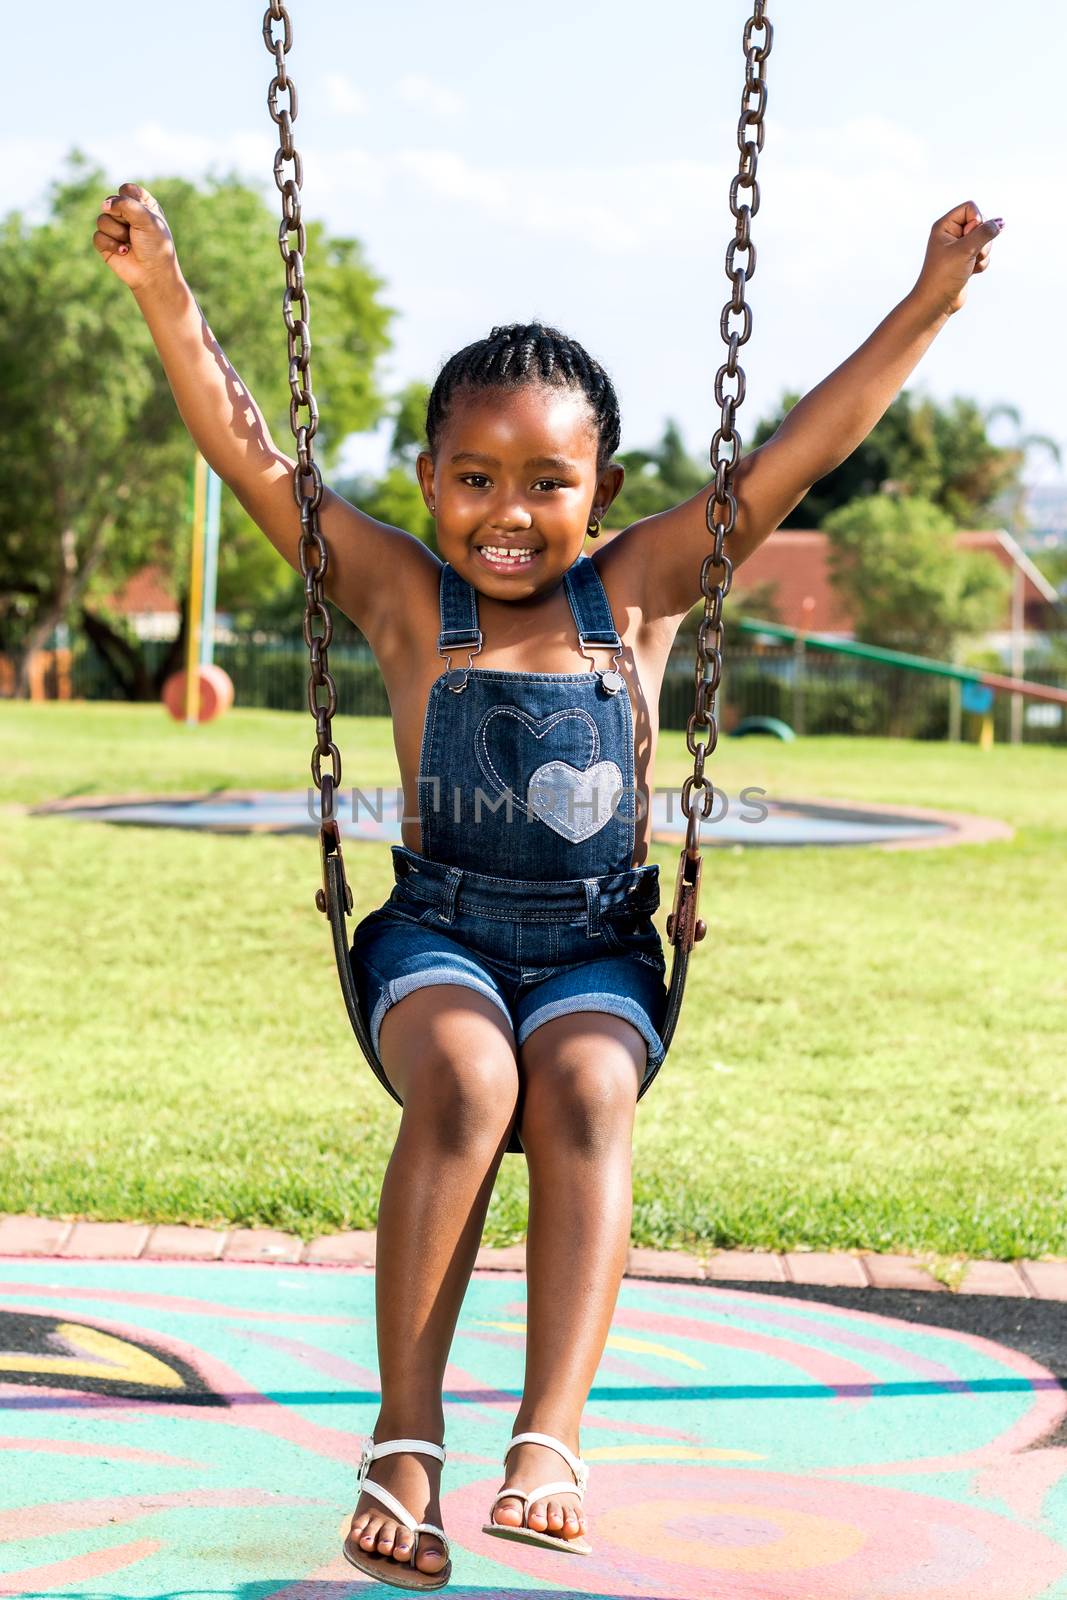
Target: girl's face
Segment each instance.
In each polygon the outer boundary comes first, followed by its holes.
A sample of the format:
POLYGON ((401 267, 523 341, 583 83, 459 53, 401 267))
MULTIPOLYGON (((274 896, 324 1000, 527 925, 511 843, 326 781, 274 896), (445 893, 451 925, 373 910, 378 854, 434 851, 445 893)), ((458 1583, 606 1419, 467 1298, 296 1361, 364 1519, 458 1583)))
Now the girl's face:
POLYGON ((425 501, 435 518, 439 552, 473 587, 495 599, 526 599, 553 587, 581 553, 591 514, 602 517, 622 485, 623 469, 616 465, 597 472, 598 434, 589 402, 579 389, 533 383, 512 389, 460 390, 455 393, 434 457, 423 451, 416 466, 425 501))

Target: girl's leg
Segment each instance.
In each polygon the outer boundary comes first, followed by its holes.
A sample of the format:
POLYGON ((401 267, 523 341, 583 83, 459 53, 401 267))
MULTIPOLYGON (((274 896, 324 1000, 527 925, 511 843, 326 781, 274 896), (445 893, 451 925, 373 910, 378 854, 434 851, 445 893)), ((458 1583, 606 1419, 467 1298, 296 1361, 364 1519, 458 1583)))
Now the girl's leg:
MULTIPOLYGON (((377 1229, 376 1274, 377 1344, 383 1402, 372 1434, 376 1441, 407 1437, 443 1442, 442 1380, 458 1316, 480 1242, 484 1219, 517 1104, 518 1077, 513 1034, 508 1021, 490 1001, 461 985, 436 985, 414 991, 389 1010, 382 1024, 379 1045, 382 1065, 404 1104, 401 1125, 383 1183, 377 1229)), ((399 1499, 418 1520, 441 1524, 439 1497, 441 1463, 424 1454, 401 1452, 375 1460, 368 1475, 399 1499)), ((409 1562, 413 1536, 370 1495, 362 1493, 352 1520, 352 1541, 367 1553, 409 1562)), ((423 1572, 439 1572, 446 1561, 439 1539, 422 1533, 416 1563, 423 1572)))
MULTIPOLYGON (((606 1342, 627 1258, 632 1210, 631 1145, 637 1094, 647 1061, 647 1044, 625 1020, 601 1013, 576 1013, 554 1019, 535 1030, 519 1052, 525 1097, 520 1132, 530 1170, 530 1203, 527 1248, 528 1312, 527 1351, 523 1398, 512 1432, 537 1431, 554 1434, 578 1454, 580 1418, 606 1342)), ((509 1454, 505 1482, 528 1490, 540 1482, 568 1479, 570 1471, 560 1456, 543 1445, 524 1444, 509 1454)), ((560 1494, 532 1503, 528 1525, 564 1537, 577 1537, 585 1528, 577 1495, 560 1494)), ((517 1526, 522 1524, 522 1501, 504 1498, 493 1513, 497 1521, 517 1526)))

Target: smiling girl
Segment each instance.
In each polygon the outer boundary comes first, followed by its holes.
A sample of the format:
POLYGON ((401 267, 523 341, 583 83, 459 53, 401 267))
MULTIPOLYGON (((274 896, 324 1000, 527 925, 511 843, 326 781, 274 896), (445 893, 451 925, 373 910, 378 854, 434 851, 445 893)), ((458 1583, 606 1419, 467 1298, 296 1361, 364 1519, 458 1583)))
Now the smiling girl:
MULTIPOLYGON (((393 846, 394 890, 355 930, 351 966, 389 1091, 404 1107, 377 1214, 376 1304, 382 1406, 360 1462, 361 1493, 344 1546, 349 1561, 380 1580, 402 1587, 441 1587, 452 1573, 440 1510, 444 1369, 502 1154, 522 1149, 529 1165, 528 1334, 524 1392, 486 1531, 587 1555, 578 1425, 608 1334, 629 1246, 634 1109, 661 1066, 665 960, 652 914, 659 902, 658 866, 647 862, 659 691, 671 643, 700 594, 699 571, 709 546, 705 490, 584 554, 621 487, 618 402, 607 374, 576 341, 538 323, 497 328, 447 361, 431 393, 418 476, 442 555, 326 490, 319 519, 330 550, 328 594, 368 638, 386 682, 406 803, 401 845, 393 846)), ((738 513, 727 551, 736 570, 807 492, 867 437, 980 271, 1001 228, 968 200, 935 222, 916 283, 857 351, 794 407, 771 440, 741 459, 732 477, 738 513)), ((147 190, 128 182, 104 202, 93 244, 134 295, 156 343, 181 414, 199 449, 282 555, 299 571, 300 522, 292 491, 294 462, 275 445, 260 412, 212 335, 181 272, 164 214, 147 190)))

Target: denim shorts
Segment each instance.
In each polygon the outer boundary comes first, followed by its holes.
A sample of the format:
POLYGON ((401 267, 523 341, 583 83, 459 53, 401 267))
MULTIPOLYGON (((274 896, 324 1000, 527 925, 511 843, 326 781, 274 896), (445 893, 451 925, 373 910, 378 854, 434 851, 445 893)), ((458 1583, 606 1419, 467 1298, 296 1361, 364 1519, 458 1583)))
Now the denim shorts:
MULTIPOLYGON (((382 1018, 399 999, 421 987, 445 983, 468 987, 492 1001, 510 1021, 518 1048, 542 1022, 573 1012, 601 1012, 621 1017, 636 1028, 647 1044, 646 1068, 637 1098, 646 1092, 666 1054, 659 1032, 666 1010, 665 960, 661 938, 650 916, 659 904, 658 864, 628 869, 598 879, 524 880, 497 878, 444 865, 399 845, 391 847, 396 883, 386 904, 364 917, 354 931, 351 961, 357 993, 377 1053, 382 1018)), ((374 1069, 387 1090, 400 1101, 382 1072, 374 1069)))

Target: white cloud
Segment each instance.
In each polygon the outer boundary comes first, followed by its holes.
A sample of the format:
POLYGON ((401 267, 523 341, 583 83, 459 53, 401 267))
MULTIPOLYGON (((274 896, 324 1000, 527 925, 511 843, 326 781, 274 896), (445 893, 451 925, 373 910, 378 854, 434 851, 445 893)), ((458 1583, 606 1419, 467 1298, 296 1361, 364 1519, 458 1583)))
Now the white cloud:
POLYGON ((360 115, 366 112, 368 103, 365 95, 357 89, 345 74, 338 72, 328 72, 323 79, 326 103, 330 110, 341 115, 360 115))
POLYGON ((653 162, 607 167, 493 167, 472 163, 455 150, 423 148, 398 152, 395 163, 435 196, 447 202, 462 204, 520 231, 541 235, 578 237, 582 244, 611 253, 636 251, 654 235, 680 240, 700 238, 707 231, 708 197, 728 185, 728 171, 692 161, 653 162))
POLYGON ((404 101, 441 116, 452 117, 463 111, 465 102, 461 95, 445 86, 438 84, 423 74, 407 74, 398 82, 398 91, 404 101))
POLYGON ((270 180, 277 143, 272 129, 262 130, 236 130, 220 140, 178 128, 167 128, 156 122, 144 122, 119 138, 113 135, 93 141, 88 151, 91 159, 100 162, 112 182, 144 182, 161 175, 194 178, 208 171, 225 172, 233 170, 250 179, 270 180))

